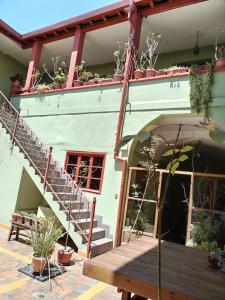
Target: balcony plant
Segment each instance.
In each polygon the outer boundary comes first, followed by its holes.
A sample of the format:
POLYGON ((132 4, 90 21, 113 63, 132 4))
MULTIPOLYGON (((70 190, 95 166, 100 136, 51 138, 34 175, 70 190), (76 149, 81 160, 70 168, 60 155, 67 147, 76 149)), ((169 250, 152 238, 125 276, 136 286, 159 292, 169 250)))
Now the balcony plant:
POLYGON ((85 61, 81 61, 81 64, 76 66, 74 69, 75 76, 75 80, 73 81, 73 85, 74 87, 79 86, 83 85, 82 84, 82 82, 81 78, 82 74, 85 70, 85 61))
POLYGON ((37 90, 37 88, 41 81, 43 77, 43 75, 39 70, 35 69, 34 70, 34 71, 32 75, 32 87, 30 88, 30 92, 36 92, 37 90))
POLYGON ((52 57, 51 59, 52 63, 52 71, 49 71, 46 65, 46 63, 43 64, 43 68, 46 74, 52 82, 51 88, 52 87, 54 87, 56 89, 64 88, 67 78, 67 66, 65 62, 64 61, 60 62, 61 61, 60 56, 56 57, 52 57))
POLYGON ((94 78, 94 77, 93 73, 89 71, 86 71, 86 70, 82 72, 80 78, 81 82, 82 80, 83 85, 87 85, 91 84, 88 82, 94 78))
POLYGON ((159 44, 161 40, 161 35, 158 33, 150 33, 146 38, 147 49, 146 50, 144 53, 144 55, 146 63, 147 70, 146 71, 146 77, 151 77, 155 76, 155 65, 158 58, 159 52, 158 53, 159 44))
POLYGON ((35 228, 31 229, 29 240, 33 248, 32 266, 33 272, 35 272, 42 273, 46 266, 49 262, 51 255, 54 250, 55 244, 58 239, 63 236, 62 229, 55 225, 54 218, 50 217, 52 218, 39 218, 38 220, 38 224, 35 228))
POLYGON ((139 56, 137 51, 134 55, 133 59, 134 63, 135 70, 134 73, 134 78, 137 79, 143 78, 145 74, 145 64, 146 62, 144 53, 142 51, 141 56, 140 54, 139 56))
POLYGON ((224 67, 225 67, 225 46, 223 45, 219 45, 218 42, 219 44, 219 39, 222 34, 224 34, 224 30, 221 29, 218 33, 217 36, 215 44, 215 66, 219 68, 224 67))
POLYGON ((127 50, 128 48, 128 43, 125 43, 121 41, 117 41, 117 48, 118 48, 113 54, 116 66, 115 70, 114 68, 114 73, 113 80, 116 81, 122 81, 123 79, 125 66, 127 50))

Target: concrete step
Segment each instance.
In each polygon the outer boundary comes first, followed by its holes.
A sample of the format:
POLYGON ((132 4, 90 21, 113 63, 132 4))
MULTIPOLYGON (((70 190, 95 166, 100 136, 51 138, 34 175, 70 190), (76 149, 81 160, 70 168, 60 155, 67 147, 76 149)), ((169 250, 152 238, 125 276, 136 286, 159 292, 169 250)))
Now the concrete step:
MULTIPOLYGON (((62 193, 57 193, 58 196, 61 201, 77 201, 81 200, 77 198, 76 195, 75 195, 71 193, 66 193, 68 194, 62 193)), ((56 198, 55 199, 53 194, 53 199, 55 200, 59 200, 56 198)))
POLYGON ((40 161, 45 162, 45 166, 47 162, 47 158, 44 153, 40 152, 36 154, 31 154, 33 153, 29 151, 29 152, 27 151, 28 154, 31 159, 35 162, 36 162, 40 161))
MULTIPOLYGON (((91 219, 89 218, 85 219, 80 219, 78 220, 78 224, 82 230, 86 230, 84 229, 88 230, 90 227, 90 225, 91 219)), ((74 230, 77 231, 78 231, 78 229, 75 224, 75 221, 71 221, 71 222, 74 226, 74 230)), ((96 228, 97 226, 97 220, 94 220, 93 223, 93 228, 96 228)))
MULTIPOLYGON (((108 238, 104 238, 106 237, 100 239, 93 241, 92 241, 91 245, 91 249, 90 258, 92 258, 96 256, 104 253, 109 251, 113 249, 113 240, 108 238)), ((87 247, 87 244, 86 245, 87 247)))
MULTIPOLYGON (((60 171, 56 170, 49 169, 48 172, 48 177, 60 177, 61 175, 60 171)), ((43 175, 45 173, 45 169, 46 165, 45 167, 39 167, 39 169, 42 173, 43 175)))
MULTIPOLYGON (((37 167, 41 169, 45 169, 46 168, 47 160, 45 161, 41 161, 33 159, 33 160, 37 167)), ((51 162, 49 165, 49 170, 55 170, 56 167, 54 163, 52 164, 51 162)))
MULTIPOLYGON (((76 220, 81 219, 90 218, 90 211, 86 209, 73 209, 71 212, 72 217, 76 220)), ((65 214, 66 213, 68 212, 64 210, 65 214)), ((68 220, 68 216, 67 214, 67 218, 68 220)))
MULTIPOLYGON (((105 230, 101 228, 97 227, 95 228, 93 228, 92 233, 92 241, 95 241, 100 239, 105 238, 105 230)), ((83 244, 87 242, 86 241, 84 237, 81 232, 77 232, 82 236, 82 242, 83 244)), ((88 238, 89 234, 89 229, 87 229, 86 231, 86 235, 88 238)))
MULTIPOLYGON (((64 205, 68 208, 75 209, 83 209, 84 205, 84 202, 76 201, 62 201, 64 205)), ((59 205, 60 209, 61 210, 65 210, 65 208, 63 207, 61 202, 59 201, 57 201, 59 205)))
POLYGON ((41 146, 40 145, 30 144, 27 143, 23 141, 19 141, 21 145, 22 145, 24 149, 28 151, 29 150, 34 150, 39 151, 41 150, 41 146))
POLYGON ((51 177, 49 175, 47 179, 50 184, 63 185, 65 185, 66 181, 66 179, 59 177, 51 177))
POLYGON ((35 140, 33 140, 27 137, 22 137, 18 138, 19 142, 24 143, 28 145, 37 145, 37 141, 35 140))
MULTIPOLYGON (((61 185, 55 184, 51 184, 52 189, 57 193, 70 193, 72 189, 72 188, 71 186, 61 185)), ((47 191, 50 191, 49 187, 48 189, 47 187, 47 191)))
POLYGON ((27 152, 28 153, 30 157, 42 157, 47 159, 46 152, 39 151, 34 149, 28 149, 27 152))

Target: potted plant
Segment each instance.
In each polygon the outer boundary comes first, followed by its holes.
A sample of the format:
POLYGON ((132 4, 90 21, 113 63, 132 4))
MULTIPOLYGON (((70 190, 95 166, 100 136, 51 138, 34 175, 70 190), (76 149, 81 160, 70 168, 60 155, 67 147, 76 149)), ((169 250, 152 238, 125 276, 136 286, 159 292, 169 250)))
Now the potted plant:
POLYGON ((69 266, 71 261, 72 255, 74 251, 71 247, 68 247, 68 242, 70 226, 70 218, 72 207, 72 202, 70 202, 67 204, 68 208, 68 228, 66 232, 66 237, 64 246, 59 249, 58 252, 57 257, 58 255, 58 262, 60 265, 69 266))
POLYGON ((147 68, 146 73, 146 77, 154 77, 155 75, 155 65, 159 54, 158 51, 159 44, 161 40, 161 35, 157 33, 150 33, 146 38, 147 49, 144 53, 144 55, 146 63, 147 68))
POLYGON ((79 86, 83 85, 82 84, 81 76, 82 74, 85 70, 85 61, 81 61, 81 64, 75 67, 74 70, 75 75, 76 79, 73 81, 73 85, 74 87, 79 86))
POLYGON ((18 212, 16 212, 12 214, 12 221, 15 222, 22 224, 23 224, 24 220, 23 215, 18 212))
POLYGON ((87 85, 90 84, 89 81, 94 78, 93 74, 91 72, 87 71, 83 71, 80 77, 81 82, 82 80, 83 85, 87 85))
POLYGON ((215 47, 215 66, 219 68, 224 67, 225 67, 225 46, 223 45, 218 45, 219 39, 222 34, 224 34, 224 30, 221 29, 218 33, 216 38, 215 47))
POLYGON ((67 78, 67 66, 63 60, 60 64, 60 56, 57 57, 53 57, 51 58, 52 62, 52 71, 49 71, 46 65, 46 63, 43 64, 43 68, 46 74, 52 82, 52 86, 56 89, 64 88, 67 78))
POLYGON ((34 71, 32 77, 32 86, 29 91, 32 93, 36 92, 37 91, 37 87, 41 81, 43 76, 43 74, 41 74, 39 70, 34 69, 34 71))
POLYGON ((117 44, 118 48, 113 54, 116 66, 115 70, 113 71, 115 72, 113 78, 114 81, 122 81, 123 79, 125 66, 127 50, 128 48, 128 43, 125 43, 121 41, 117 41, 117 44))
POLYGON ((48 263, 49 265, 49 260, 53 251, 54 251, 55 243, 59 238, 63 236, 62 231, 62 229, 55 225, 54 220, 54 218, 50 217, 52 218, 40 218, 39 217, 37 226, 35 228, 31 229, 30 235, 30 239, 29 240, 33 248, 32 266, 33 272, 35 272, 42 273, 45 268, 48 263))
POLYGON ((138 56, 138 52, 137 51, 134 55, 134 65, 135 69, 134 74, 134 78, 137 79, 143 78, 145 74, 145 57, 143 51, 140 56, 138 56))
POLYGON ((93 84, 97 84, 100 77, 101 76, 97 73, 96 72, 93 76, 93 78, 91 78, 88 82, 88 84, 92 85, 93 84))

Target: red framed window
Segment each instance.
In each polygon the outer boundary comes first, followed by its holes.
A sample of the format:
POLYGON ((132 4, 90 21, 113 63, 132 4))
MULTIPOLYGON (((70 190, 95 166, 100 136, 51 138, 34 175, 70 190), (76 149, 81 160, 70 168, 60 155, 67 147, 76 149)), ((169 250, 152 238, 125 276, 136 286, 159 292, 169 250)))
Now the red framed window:
POLYGON ((101 192, 105 162, 105 154, 103 153, 87 152, 67 151, 66 155, 65 166, 66 171, 70 174, 73 179, 81 188, 92 191, 97 192, 101 192))

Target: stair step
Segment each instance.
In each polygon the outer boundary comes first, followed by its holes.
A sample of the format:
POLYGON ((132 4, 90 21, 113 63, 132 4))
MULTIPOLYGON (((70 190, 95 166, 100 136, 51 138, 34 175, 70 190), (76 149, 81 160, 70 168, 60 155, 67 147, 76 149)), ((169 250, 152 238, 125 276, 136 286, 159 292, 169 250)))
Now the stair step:
MULTIPOLYGON (((77 201, 81 200, 74 194, 70 193, 64 194, 66 193, 57 193, 57 195, 61 201, 77 201)), ((55 198, 53 194, 53 199, 56 200, 58 200, 56 197, 55 198)))
MULTIPOLYGON (((71 214, 74 219, 77 220, 79 219, 90 218, 90 211, 86 209, 85 209, 81 208, 83 209, 78 210, 80 209, 72 209, 71 214)), ((68 212, 64 210, 64 211, 67 215, 67 219, 68 221, 69 217, 67 213, 68 212)))
MULTIPOLYGON (((57 193, 70 193, 72 189, 72 187, 71 186, 61 185, 55 184, 51 184, 52 189, 57 193)), ((48 186, 47 191, 51 191, 49 187, 48 186)))
MULTIPOLYGON (((48 177, 60 177, 61 173, 60 171, 56 170, 49 169, 48 172, 48 177)), ((46 173, 45 172, 46 166, 42 167, 40 166, 38 167, 42 174, 46 173)), ((56 200, 58 199, 53 199, 56 200)))
POLYGON ((26 143, 23 141, 19 141, 22 146, 26 151, 30 150, 34 150, 39 151, 41 150, 41 145, 37 145, 26 143))
MULTIPOLYGON (((35 162, 36 166, 40 168, 41 169, 45 169, 46 167, 47 159, 45 162, 43 161, 32 160, 35 162)), ((54 170, 56 166, 55 165, 55 164, 50 163, 49 166, 49 170, 54 170)))
MULTIPOLYGON (((101 240, 99 239, 105 238, 105 230, 101 228, 97 227, 95 228, 93 228, 92 233, 92 242, 97 240, 101 240)), ((78 232, 82 237, 82 242, 83 244, 87 242, 86 241, 84 237, 81 232, 78 231, 78 232)), ((86 233, 87 238, 89 235, 89 231, 87 228, 86 233)))
MULTIPOLYGON (((104 236, 104 238, 93 241, 92 241, 91 245, 91 249, 90 258, 92 258, 96 256, 104 253, 109 251, 113 249, 113 240, 108 238, 105 238, 104 236)), ((85 245, 87 245, 86 243, 85 245)))
POLYGON ((50 177, 50 175, 47 179, 50 184, 65 185, 66 181, 66 179, 59 177, 50 177))
MULTIPOLYGON (((72 207, 70 208, 72 209, 83 209, 84 203, 85 202, 75 201, 62 201, 64 205, 68 208, 72 207)), ((60 210, 64 210, 65 208, 63 207, 61 202, 59 201, 57 201, 60 207, 60 210)))
MULTIPOLYGON (((78 224, 82 230, 86 230, 84 229, 88 230, 90 226, 91 219, 89 218, 85 219, 80 219, 78 220, 78 224)), ((96 228, 97 226, 97 222, 96 218, 93 222, 93 228, 96 228)), ((74 226, 75 231, 78 231, 78 229, 75 224, 75 221, 71 221, 71 222, 74 226)))

